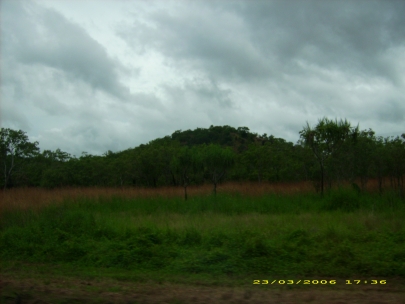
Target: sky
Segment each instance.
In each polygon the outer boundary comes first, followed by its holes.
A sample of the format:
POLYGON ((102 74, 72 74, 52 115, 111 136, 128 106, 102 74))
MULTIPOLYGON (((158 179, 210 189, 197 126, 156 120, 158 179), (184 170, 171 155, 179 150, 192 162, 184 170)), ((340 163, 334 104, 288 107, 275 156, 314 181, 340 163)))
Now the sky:
POLYGON ((1 76, 0 127, 26 131, 30 141, 38 141, 41 151, 58 149, 80 157, 83 151, 99 156, 108 151, 122 151, 171 134, 176 131, 227 125, 237 128, 245 125, 253 133, 272 135, 297 143, 300 132, 307 122, 313 127, 323 116, 332 119, 345 119, 362 130, 371 128, 380 136, 396 136, 405 132, 405 0, 356 0, 348 1, 326 0, 278 0, 274 1, 244 0, 180 0, 174 1, 118 0, 1 0, 1 8, 1 76))

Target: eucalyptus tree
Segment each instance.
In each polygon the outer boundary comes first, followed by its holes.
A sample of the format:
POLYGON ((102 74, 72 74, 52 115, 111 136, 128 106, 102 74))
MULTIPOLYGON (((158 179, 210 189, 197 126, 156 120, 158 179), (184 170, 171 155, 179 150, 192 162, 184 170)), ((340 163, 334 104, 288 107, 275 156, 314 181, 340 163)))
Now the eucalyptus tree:
POLYGON ((333 158, 338 156, 342 150, 344 143, 350 140, 355 140, 359 131, 359 127, 352 127, 350 123, 346 120, 334 121, 324 117, 318 121, 318 124, 312 129, 307 121, 307 125, 299 132, 301 141, 304 146, 310 147, 320 167, 320 187, 322 197, 324 192, 325 177, 328 168, 327 166, 333 158))
POLYGON ((172 167, 174 168, 174 172, 177 173, 180 177, 181 182, 184 189, 184 197, 186 201, 188 197, 187 192, 187 188, 194 177, 201 168, 201 162, 199 156, 199 151, 198 146, 191 147, 191 148, 187 146, 183 146, 177 150, 175 155, 172 161, 172 167))
POLYGON ((33 157, 39 153, 38 142, 33 143, 29 142, 28 137, 24 131, 20 130, 16 131, 9 128, 1 128, 0 133, 0 156, 3 174, 3 191, 10 185, 10 181, 12 177, 15 170, 23 164, 26 159, 33 157))
POLYGON ((111 160, 109 165, 111 166, 111 173, 115 181, 115 185, 117 185, 121 187, 133 185, 134 183, 136 170, 133 166, 133 162, 131 158, 131 149, 126 149, 128 150, 122 151, 117 153, 117 157, 111 160))
POLYGON ((168 185, 177 186, 178 182, 176 175, 176 169, 174 165, 174 161, 178 152, 181 148, 180 142, 172 140, 169 136, 160 139, 156 143, 159 147, 161 163, 162 167, 162 173, 165 179, 165 184, 168 185))
POLYGON ((141 146, 137 148, 138 160, 138 164, 141 175, 148 186, 157 187, 160 179, 163 175, 165 167, 164 161, 165 153, 165 149, 161 146, 157 144, 149 143, 149 144, 141 146))
POLYGON ((107 180, 105 182, 105 186, 123 187, 127 182, 126 173, 127 169, 123 152, 118 152, 114 153, 112 150, 108 150, 101 156, 103 156, 101 160, 104 166, 105 176, 107 176, 107 180))
POLYGON ((56 151, 44 150, 39 157, 42 161, 44 165, 40 181, 40 185, 44 187, 51 188, 65 186, 71 186, 74 184, 73 177, 74 173, 71 169, 67 164, 72 158, 70 154, 62 151, 58 148, 56 151))
POLYGON ((249 170, 250 174, 256 175, 259 183, 263 180, 266 179, 274 181, 279 181, 283 179, 291 179, 294 169, 296 169, 296 163, 293 159, 293 144, 280 138, 275 138, 274 136, 270 136, 268 140, 263 140, 249 144, 248 149, 242 153, 242 159, 243 163, 249 170))
POLYGON ((374 147, 372 155, 372 162, 373 166, 374 174, 377 178, 378 183, 378 187, 380 195, 382 194, 383 190, 383 186, 384 178, 386 177, 387 173, 387 156, 385 143, 385 139, 381 136, 377 137, 376 136, 374 143, 374 147))
POLYGON ((102 156, 93 155, 86 152, 82 152, 82 155, 78 158, 76 163, 74 167, 75 167, 74 172, 76 176, 76 179, 80 186, 105 186, 107 181, 105 169, 102 156))
POLYGON ((388 166, 391 183, 391 186, 398 189, 399 195, 404 199, 404 185, 405 163, 405 134, 400 135, 402 136, 393 137, 386 140, 386 146, 388 159, 387 166, 388 166))
POLYGON ((268 146, 260 145, 256 143, 252 143, 248 145, 248 149, 241 154, 242 162, 245 167, 248 168, 248 172, 251 174, 255 174, 259 183, 263 180, 263 176, 266 172, 265 171, 268 167, 270 154, 268 152, 268 146))
POLYGON ((312 151, 307 147, 303 147, 301 143, 297 142, 293 147, 292 158, 294 163, 293 168, 295 172, 296 180, 302 181, 306 181, 311 180, 314 163, 312 151))
POLYGON ((213 190, 214 196, 216 193, 217 185, 219 182, 225 175, 227 171, 232 168, 235 162, 235 153, 230 147, 226 147, 222 148, 221 146, 214 144, 208 145, 201 145, 199 148, 199 158, 205 169, 211 177, 211 180, 214 186, 213 190))
MULTIPOLYGON (((377 147, 375 133, 372 129, 364 130, 359 133, 354 142, 351 146, 352 154, 352 161, 348 160, 346 162, 352 165, 352 170, 347 171, 352 171, 351 178, 353 183, 356 177, 360 179, 361 189, 364 190, 367 184, 368 180, 375 165, 373 161, 373 154, 377 147)), ((346 148, 350 151, 350 146, 346 148)))
POLYGON ((264 145, 268 147, 267 150, 269 162, 268 164, 270 168, 269 170, 271 174, 270 179, 274 181, 290 181, 297 178, 297 173, 299 166, 299 158, 296 154, 296 150, 293 143, 287 141, 281 138, 276 138, 271 135, 269 142, 264 145))
POLYGON ((143 176, 141 169, 140 152, 140 146, 135 148, 130 148, 119 153, 117 157, 111 164, 114 168, 113 173, 116 181, 118 181, 121 186, 128 185, 134 186, 141 185, 143 176))
MULTIPOLYGON (((127 153, 127 162, 132 167, 134 184, 142 184, 142 180, 144 185, 156 187, 163 184, 176 186, 177 182, 173 166, 173 159, 180 146, 179 142, 170 138, 169 135, 165 137, 156 139, 145 145, 143 144, 133 149, 127 153)), ((175 133, 180 135, 180 132, 175 133)))

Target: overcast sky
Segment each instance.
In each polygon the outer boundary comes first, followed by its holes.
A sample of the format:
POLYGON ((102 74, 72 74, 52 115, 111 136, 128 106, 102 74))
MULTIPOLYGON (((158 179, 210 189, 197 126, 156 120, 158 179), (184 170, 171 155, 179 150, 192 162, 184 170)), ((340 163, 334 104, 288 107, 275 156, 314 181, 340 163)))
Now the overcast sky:
POLYGON ((307 121, 314 126, 320 118, 347 118, 355 127, 359 122, 361 130, 371 128, 379 135, 385 136, 405 134, 405 1, 375 1, 299 0, 262 1, 192 0, 165 1, 68 0, 34 1, 2 0, 1 5, 1 127, 25 130, 31 141, 39 141, 40 149, 63 150, 79 157, 82 151, 100 155, 108 150, 121 151, 180 130, 207 128, 211 125, 247 126, 252 132, 270 134, 296 143, 300 132, 307 121))

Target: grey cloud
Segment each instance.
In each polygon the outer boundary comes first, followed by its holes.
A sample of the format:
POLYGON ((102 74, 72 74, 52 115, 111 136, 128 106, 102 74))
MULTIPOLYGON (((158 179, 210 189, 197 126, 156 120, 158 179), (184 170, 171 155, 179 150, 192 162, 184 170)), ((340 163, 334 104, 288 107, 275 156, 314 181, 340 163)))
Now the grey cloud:
POLYGON ((166 123, 172 127, 171 132, 178 130, 194 129, 197 127, 207 127, 210 125, 228 124, 229 125, 237 125, 241 115, 237 111, 237 105, 234 103, 232 90, 223 88, 213 81, 209 81, 201 79, 193 79, 195 80, 185 82, 184 86, 174 86, 162 85, 166 98, 170 105, 164 115, 166 123))
POLYGON ((184 89, 193 92, 200 101, 201 102, 209 105, 214 107, 225 108, 223 109, 229 108, 233 108, 234 104, 231 96, 232 92, 230 89, 226 89, 220 88, 217 82, 212 79, 207 82, 203 82, 195 79, 193 82, 189 82, 185 85, 184 89))
POLYGON ((398 74, 395 70, 395 62, 387 62, 383 57, 384 53, 391 48, 403 45, 405 38, 405 1, 312 1, 290 0, 288 1, 224 1, 219 4, 211 1, 187 3, 178 7, 175 12, 168 10, 156 10, 148 15, 153 25, 140 22, 135 14, 132 26, 124 25, 118 30, 118 34, 132 45, 155 49, 177 62, 186 62, 191 68, 205 71, 212 77, 221 77, 226 80, 256 81, 265 78, 277 78, 284 74, 306 73, 296 65, 296 60, 303 60, 322 67, 383 76, 398 84, 398 74))
POLYGON ((152 25, 144 23, 138 20, 138 15, 134 14, 132 25, 124 24, 117 29, 117 34, 129 43, 136 50, 144 52, 146 48, 151 48, 163 53, 167 57, 168 65, 175 61, 177 65, 184 65, 193 69, 208 70, 210 78, 229 78, 237 80, 256 80, 271 73, 270 66, 260 52, 249 43, 249 37, 250 33, 246 32, 244 23, 240 16, 216 9, 200 2, 187 2, 192 6, 186 8, 182 7, 174 12, 170 12, 159 10, 151 13, 149 17, 154 24, 152 25))
POLYGON ((31 125, 27 116, 22 112, 21 112, 19 108, 12 104, 3 102, 0 102, 0 127, 6 127, 14 129, 21 129, 25 131, 29 131, 31 129, 30 126, 31 125))
POLYGON ((99 155, 108 150, 117 151, 124 150, 135 145, 135 141, 128 136, 129 133, 122 132, 113 122, 102 119, 97 123, 91 121, 74 124, 63 129, 53 128, 43 131, 43 135, 34 139, 40 141, 41 150, 46 149, 54 150, 58 147, 62 150, 79 157, 83 151, 87 152, 91 154, 99 155))
MULTIPOLYGON (((129 148, 172 133, 179 129, 185 130, 214 125, 248 126, 252 132, 271 134, 295 142, 306 120, 315 125, 320 117, 345 118, 361 127, 386 131, 401 129, 404 125, 404 97, 405 1, 322 1, 301 0, 259 1, 180 1, 126 2, 124 11, 93 10, 83 11, 80 1, 58 6, 51 1, 46 3, 62 13, 47 9, 31 1, 3 0, 1 4, 1 60, 1 108, 2 124, 29 131, 37 137, 42 149, 60 149, 79 156, 83 150, 97 154, 129 148), (85 26, 77 25, 64 16, 70 16, 85 26), (94 18, 96 27, 86 28, 94 18), (116 33, 109 32, 112 26, 116 33)), ((89 2, 88 8, 99 3, 89 2)))
POLYGON ((405 122, 405 100, 403 99, 401 100, 390 100, 382 104, 378 113, 378 118, 389 123, 396 123, 394 124, 400 123, 404 124, 405 122))
POLYGON ((336 68, 350 71, 378 74, 382 72, 388 77, 392 77, 388 68, 381 62, 381 55, 392 47, 400 46, 405 40, 405 3, 400 1, 302 1, 293 0, 289 1, 256 1, 253 5, 247 4, 239 7, 239 12, 245 17, 245 21, 253 35, 254 44, 263 51, 275 55, 279 61, 288 65, 293 60, 299 58, 327 68, 336 68))
POLYGON ((103 46, 89 36, 83 28, 69 21, 55 11, 40 7, 31 2, 9 1, 2 6, 7 12, 2 31, 8 50, 12 50, 16 60, 28 65, 37 64, 62 70, 71 81, 81 80, 87 83, 96 90, 102 90, 121 99, 129 98, 129 90, 120 84, 117 79, 117 71, 124 68, 117 62, 109 58, 103 46))

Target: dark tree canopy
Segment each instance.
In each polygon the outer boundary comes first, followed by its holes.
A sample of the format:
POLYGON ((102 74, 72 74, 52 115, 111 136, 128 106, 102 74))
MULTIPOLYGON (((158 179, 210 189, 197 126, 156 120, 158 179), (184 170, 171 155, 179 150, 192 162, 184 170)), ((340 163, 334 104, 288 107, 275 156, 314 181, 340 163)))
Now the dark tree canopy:
POLYGON ((22 186, 55 188, 69 186, 139 187, 182 186, 187 200, 187 186, 207 183, 213 184, 215 193, 219 183, 227 181, 287 182, 294 181, 313 181, 314 185, 322 194, 334 184, 361 182, 359 188, 362 192, 366 187, 369 179, 377 179, 381 193, 387 185, 384 181, 389 179, 389 186, 398 189, 399 195, 404 196, 403 178, 405 173, 405 133, 400 136, 387 138, 377 137, 372 129, 360 131, 358 126, 354 127, 346 120, 332 120, 323 117, 314 128, 308 124, 299 132, 301 140, 296 144, 266 133, 262 135, 250 132, 249 127, 213 126, 183 131, 179 130, 168 136, 119 152, 107 151, 99 156, 89 154, 85 152, 78 158, 58 149, 54 151, 46 150, 40 153, 37 142, 31 144, 25 132, 2 128, 0 141, 1 187, 22 186))

